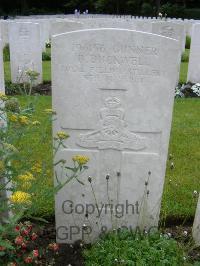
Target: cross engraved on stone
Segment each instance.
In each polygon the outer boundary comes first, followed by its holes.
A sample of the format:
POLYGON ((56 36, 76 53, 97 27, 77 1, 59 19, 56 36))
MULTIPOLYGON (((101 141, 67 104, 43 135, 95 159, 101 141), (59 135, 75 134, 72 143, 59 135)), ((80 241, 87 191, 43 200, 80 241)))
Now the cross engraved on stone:
POLYGON ((100 109, 100 119, 98 129, 90 133, 80 134, 77 143, 79 146, 87 148, 97 148, 102 150, 109 149, 119 150, 123 150, 127 149, 137 151, 146 149, 146 138, 141 137, 136 134, 129 131, 127 124, 125 120, 125 112, 123 108, 121 108, 121 102, 119 98, 113 97, 106 98, 104 104, 106 106, 100 109))

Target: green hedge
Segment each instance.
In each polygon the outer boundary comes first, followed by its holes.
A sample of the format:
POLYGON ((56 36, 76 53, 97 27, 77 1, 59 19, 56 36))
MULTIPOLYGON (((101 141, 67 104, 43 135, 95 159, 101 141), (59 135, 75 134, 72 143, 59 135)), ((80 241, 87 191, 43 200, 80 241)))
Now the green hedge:
POLYGON ((184 17, 190 19, 200 19, 200 8, 196 9, 198 8, 195 8, 191 9, 185 9, 184 14, 185 12, 184 16, 185 15, 184 17))

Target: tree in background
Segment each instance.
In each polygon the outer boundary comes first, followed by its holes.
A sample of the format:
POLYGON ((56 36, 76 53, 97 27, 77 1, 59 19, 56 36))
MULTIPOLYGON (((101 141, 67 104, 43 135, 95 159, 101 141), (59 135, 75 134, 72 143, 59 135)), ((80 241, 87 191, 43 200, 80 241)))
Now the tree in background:
POLYGON ((88 9, 90 13, 120 14, 142 15, 145 16, 156 16, 161 10, 169 16, 184 17, 184 8, 189 9, 187 13, 188 17, 200 18, 200 10, 197 9, 200 8, 200 0, 50 0, 14 0, 0 0, 0 7, 1 15, 11 14, 34 14, 57 13, 73 13, 75 9, 79 9, 82 12, 88 9), (192 7, 194 9, 191 11, 192 7))

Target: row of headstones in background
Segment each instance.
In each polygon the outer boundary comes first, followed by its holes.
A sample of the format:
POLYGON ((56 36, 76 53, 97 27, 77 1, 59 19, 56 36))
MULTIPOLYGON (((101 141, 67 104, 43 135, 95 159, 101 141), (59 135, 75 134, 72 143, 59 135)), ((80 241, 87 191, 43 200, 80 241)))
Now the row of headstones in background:
MULTIPOLYGON (((106 20, 102 18, 96 19, 86 18, 88 19, 82 19, 86 24, 86 25, 94 28, 95 27, 103 27, 103 25, 107 27, 109 25, 113 27, 118 27, 118 22, 126 22, 128 22, 123 25, 127 28, 134 29, 138 30, 138 29, 143 31, 144 30, 150 32, 151 32, 151 27, 148 26, 152 24, 147 20, 143 19, 144 20, 133 20, 129 21, 118 19, 106 19, 106 20), (102 23, 99 22, 102 20, 102 23)), ((57 19, 32 19, 31 22, 39 23, 40 25, 41 40, 41 44, 44 50, 45 41, 46 42, 48 40, 51 35, 50 32, 51 22, 55 23, 57 19)), ((5 42, 8 41, 8 25, 9 21, 1 21, 1 22, 3 29, 5 42)), ((178 22, 175 23, 180 23, 184 25, 181 21, 174 20, 178 22)), ((23 21, 27 21, 27 17, 26 19, 22 20, 23 21)), ((160 20, 151 20, 154 21, 162 21, 160 20)), ((124 24, 121 23, 120 23, 120 26, 124 24)), ((172 22, 174 21, 173 19, 172 22)))
MULTIPOLYGON (((84 23, 71 21, 56 21, 58 22, 44 20, 38 24, 31 22, 20 22, 20 20, 10 22, 6 24, 8 27, 10 48, 11 68, 11 78, 13 83, 19 82, 23 82, 27 80, 27 78, 24 74, 25 70, 32 69, 40 73, 37 83, 40 83, 42 80, 42 49, 44 50, 43 44, 44 44, 46 39, 53 34, 57 34, 65 32, 87 28, 98 27, 115 27, 133 29, 139 30, 142 22, 137 22, 136 26, 126 21, 116 20, 103 21, 101 18, 95 25, 95 21, 92 19, 90 20, 84 21, 84 23)), ((158 22, 161 28, 162 28, 164 22, 158 22)), ((174 29, 167 26, 169 31, 174 29)), ((164 33, 161 31, 159 31, 159 35, 164 33)), ((181 36, 178 34, 174 34, 174 36, 181 36)), ((175 28, 179 26, 174 24, 175 28)), ((143 30, 148 30, 143 27, 142 31, 143 30)), ((182 29, 184 32, 184 28, 182 25, 182 29)), ((166 34, 167 36, 167 32, 163 32, 166 34)), ((173 31, 175 33, 178 31, 173 31)))
MULTIPOLYGON (((56 218, 57 241, 61 243, 71 243, 82 238, 87 242, 93 242, 103 230, 110 230, 125 227, 134 229, 138 226, 146 230, 158 225, 165 173, 172 114, 174 94, 179 68, 179 56, 180 46, 179 41, 149 33, 132 31, 124 29, 90 29, 57 35, 52 38, 52 92, 53 108, 57 113, 57 119, 54 125, 54 134, 62 128, 71 135, 67 143, 67 149, 62 149, 57 153, 56 160, 65 159, 69 164, 73 155, 80 154, 90 157, 89 169, 78 178, 85 184, 83 186, 75 179, 57 193, 55 206, 56 218), (90 206, 87 212, 86 206, 90 206), (101 214, 97 209, 97 204, 101 214)), ((58 176, 63 183, 60 167, 55 167, 58 176)))
MULTIPOLYGON (((184 49, 186 32, 185 32, 183 24, 174 23, 174 22, 157 21, 149 23, 150 22, 139 20, 135 20, 135 24, 125 20, 109 19, 106 20, 101 18, 95 19, 80 19, 77 21, 72 21, 64 19, 54 20, 56 19, 47 19, 33 20, 34 22, 38 21, 39 23, 40 39, 42 50, 44 50, 46 41, 54 34, 58 34, 70 31, 89 28, 110 27, 124 28, 156 33, 165 36, 177 39, 180 41, 181 51, 185 50, 184 49)), ((188 80, 192 82, 199 82, 198 72, 196 67, 193 62, 198 57, 192 55, 195 49, 196 45, 192 45, 191 54, 191 58, 189 66, 188 80), (192 77, 195 76, 195 79, 192 77)), ((10 24, 16 23, 16 19, 15 21, 11 22, 5 21, 1 21, 1 29, 3 41, 3 45, 5 44, 7 37, 7 30, 10 24)), ((12 74, 12 81, 15 82, 18 80, 18 73, 14 73, 16 69, 15 67, 10 67, 13 69, 12 74)), ((35 66, 35 70, 40 73, 40 77, 37 82, 40 82, 42 77, 42 69, 40 65, 35 66)), ((27 57, 23 59, 23 53, 21 48, 22 55, 21 60, 27 61, 27 57)), ((194 39, 198 40, 197 35, 193 33, 194 39)), ((24 22, 26 20, 17 20, 19 24, 20 23, 24 22)), ((30 58, 29 63, 25 63, 30 65, 33 60, 30 58)), ((19 60, 19 67, 18 65, 19 70, 22 68, 19 60)), ((11 54, 11 58, 16 56, 11 54)), ((31 47, 31 38, 29 46, 31 47)), ((40 58, 43 56, 39 53, 40 58)), ((12 39, 10 37, 10 42, 12 39)), ((18 41, 20 42, 20 37, 18 41)), ((181 59, 181 52, 180 57, 181 59)))

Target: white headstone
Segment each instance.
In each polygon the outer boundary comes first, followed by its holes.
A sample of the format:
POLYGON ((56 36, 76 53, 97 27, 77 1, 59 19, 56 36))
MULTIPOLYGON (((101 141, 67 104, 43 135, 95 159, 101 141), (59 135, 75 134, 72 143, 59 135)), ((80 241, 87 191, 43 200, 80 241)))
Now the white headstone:
POLYGON ((9 42, 8 33, 8 29, 9 21, 0 20, 0 37, 2 41, 2 47, 4 48, 9 42))
POLYGON ((67 20, 69 21, 61 20, 63 21, 56 21, 51 23, 51 36, 54 35, 63 33, 77 30, 83 29, 84 25, 84 24, 79 22, 71 21, 67 20))
POLYGON ((39 24, 40 28, 40 39, 41 43, 42 51, 45 51, 46 49, 46 43, 49 41, 50 37, 50 20, 46 19, 27 19, 27 17, 26 17, 23 19, 18 20, 15 22, 29 22, 37 24, 39 24))
POLYGON ((145 21, 137 20, 134 22, 135 28, 135 30, 140 31, 148 32, 152 32, 152 26, 151 22, 144 20, 145 21))
POLYGON ((157 22, 152 22, 152 33, 154 33, 178 40, 180 44, 180 51, 184 53, 185 47, 186 32, 185 29, 184 24, 179 22, 180 23, 161 21, 155 21, 157 22))
POLYGON ((195 218, 193 226, 193 237, 197 246, 200 246, 200 194, 199 196, 199 200, 197 206, 195 218))
POLYGON ((40 28, 39 24, 36 24, 28 22, 14 22, 9 24, 9 34, 10 52, 11 74, 11 78, 13 83, 22 83, 28 81, 28 78, 25 72, 30 69, 40 73, 40 74, 35 84, 42 82, 42 51, 40 37, 40 28))
POLYGON ((199 83, 200 81, 200 23, 198 24, 194 24, 193 26, 191 42, 190 52, 189 61, 188 72, 187 81, 189 81, 193 83, 199 83))
POLYGON ((131 30, 135 29, 135 26, 129 21, 117 19, 104 18, 99 18, 97 19, 88 19, 84 21, 83 21, 85 28, 89 29, 96 28, 114 28, 131 29, 131 30))
MULTIPOLYGON (((174 92, 178 68, 178 41, 161 36, 143 32, 119 29, 95 29, 93 30, 84 30, 53 36, 52 41, 52 69, 53 107, 57 113, 57 119, 54 125, 54 134, 61 129, 69 133, 70 137, 66 144, 68 148, 63 148, 58 152, 56 160, 63 159, 70 163, 72 156, 79 154, 90 157, 89 168, 79 179, 85 184, 81 185, 75 178, 56 195, 56 218, 57 242, 73 242, 79 239, 89 242, 94 241, 105 227, 107 230, 124 226, 134 229, 138 226, 145 228, 158 225, 164 180, 173 106, 174 92), (71 201, 73 210, 70 215, 70 203, 71 201), (88 176, 92 177, 92 182, 88 182, 88 176), (84 231, 85 224, 88 230, 84 231), (113 214, 111 209, 113 204, 113 214)), ((60 177, 61 171, 55 168, 61 183, 65 180, 60 177)))
POLYGON ((5 89, 4 76, 4 72, 3 57, 3 51, 2 42, 0 38, 0 92, 5 93, 5 89))

